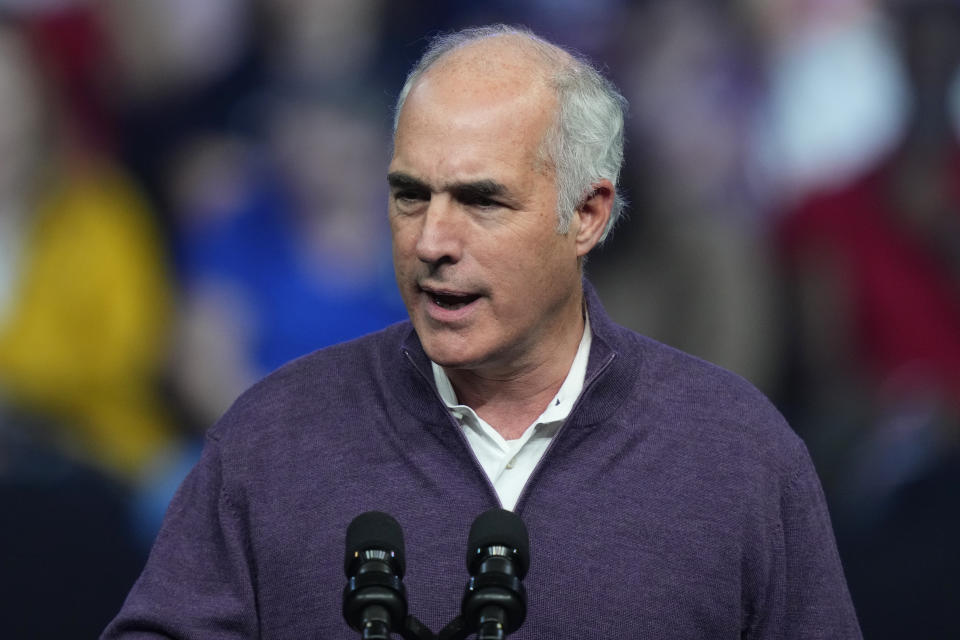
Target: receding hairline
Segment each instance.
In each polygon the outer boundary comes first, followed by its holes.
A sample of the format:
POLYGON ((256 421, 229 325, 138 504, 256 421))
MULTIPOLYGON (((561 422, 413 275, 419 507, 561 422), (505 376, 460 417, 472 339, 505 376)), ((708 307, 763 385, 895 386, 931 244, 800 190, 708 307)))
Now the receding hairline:
MULTIPOLYGON (((395 115, 394 142, 396 142, 397 126, 409 99, 423 82, 454 71, 458 68, 476 66, 478 77, 496 78, 505 77, 504 70, 513 68, 522 74, 525 69, 531 71, 534 75, 526 74, 527 83, 518 88, 524 92, 536 91, 544 99, 552 101, 552 122, 547 124, 536 150, 536 162, 540 171, 555 171, 555 164, 547 151, 546 144, 560 114, 560 76, 566 70, 574 68, 578 61, 576 57, 561 47, 542 39, 531 31, 516 27, 504 27, 502 31, 487 33, 478 37, 471 36, 443 51, 427 65, 420 69, 402 97, 400 108, 395 115), (483 54, 491 48, 497 53, 493 56, 483 54)), ((455 35, 486 31, 486 27, 459 32, 455 35)))
POLYGON ((561 47, 543 39, 531 31, 522 27, 497 25, 493 27, 484 27, 468 29, 447 36, 443 35, 436 37, 429 50, 440 49, 434 58, 420 63, 413 71, 398 99, 397 110, 394 115, 394 134, 402 111, 409 96, 426 77, 456 64, 475 64, 480 68, 487 67, 491 73, 496 71, 496 62, 502 63, 509 58, 504 55, 484 61, 476 55, 468 55, 474 50, 495 46, 506 55, 512 49, 515 53, 513 60, 528 64, 539 73, 534 77, 541 80, 544 86, 559 97, 558 77, 566 70, 574 68, 579 61, 575 55, 561 47), (450 43, 443 43, 444 39, 449 39, 450 43))
POLYGON ((532 33, 520 29, 494 33, 463 41, 444 51, 421 72, 421 78, 431 72, 439 70, 458 61, 486 63, 492 68, 497 60, 477 56, 482 50, 491 48, 499 54, 500 61, 509 60, 510 51, 515 52, 513 59, 530 65, 542 72, 542 78, 547 80, 555 73, 574 64, 574 57, 564 49, 540 38, 532 33))

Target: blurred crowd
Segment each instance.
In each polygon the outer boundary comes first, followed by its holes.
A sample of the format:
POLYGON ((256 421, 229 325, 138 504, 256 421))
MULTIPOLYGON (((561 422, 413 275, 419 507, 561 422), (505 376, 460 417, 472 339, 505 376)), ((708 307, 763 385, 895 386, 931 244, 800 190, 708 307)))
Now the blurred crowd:
POLYGON ((866 638, 960 636, 960 409, 960 0, 458 0, 0 0, 0 617, 10 638, 95 637, 114 614, 141 567, 172 493, 198 455, 202 434, 246 386, 292 358, 406 318, 393 281, 384 176, 390 153, 391 104, 430 34, 490 21, 523 24, 600 62, 631 103, 624 185, 629 216, 586 269, 614 318, 631 328, 734 370, 767 392, 807 443, 823 480, 850 586, 866 638))

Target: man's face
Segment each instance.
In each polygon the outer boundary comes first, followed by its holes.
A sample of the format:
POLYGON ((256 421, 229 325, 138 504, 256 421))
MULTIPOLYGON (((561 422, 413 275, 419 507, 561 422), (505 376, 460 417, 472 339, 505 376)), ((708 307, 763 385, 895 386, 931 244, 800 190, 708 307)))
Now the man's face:
POLYGON ((575 220, 568 234, 557 235, 556 188, 552 169, 544 165, 537 152, 555 111, 555 99, 550 91, 506 75, 485 78, 463 69, 431 70, 413 87, 399 119, 389 177, 391 192, 389 205, 396 279, 414 326, 429 358, 446 367, 507 376, 547 361, 568 337, 572 326, 579 333, 581 290, 575 220))

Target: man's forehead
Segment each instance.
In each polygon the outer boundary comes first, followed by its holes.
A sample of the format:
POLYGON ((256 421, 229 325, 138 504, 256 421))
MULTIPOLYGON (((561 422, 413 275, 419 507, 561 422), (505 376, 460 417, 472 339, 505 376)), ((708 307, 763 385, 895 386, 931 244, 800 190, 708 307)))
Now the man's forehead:
POLYGON ((530 59, 530 53, 512 45, 495 42, 506 38, 491 38, 449 53, 432 67, 416 82, 408 95, 398 119, 391 169, 403 171, 437 188, 456 182, 473 182, 490 179, 508 185, 516 171, 543 170, 541 145, 556 113, 556 94, 547 84, 543 65, 530 59))
POLYGON ((509 185, 518 172, 533 170, 540 172, 548 170, 543 162, 542 145, 550 121, 535 109, 528 109, 512 104, 461 112, 430 101, 426 104, 411 101, 407 106, 411 112, 402 114, 395 141, 390 170, 404 173, 430 185, 436 191, 446 190, 448 184, 490 180, 509 185))
POLYGON ((500 34, 468 42, 443 54, 423 75, 450 68, 459 67, 480 75, 500 75, 518 73, 529 76, 546 77, 570 56, 559 48, 546 49, 521 34, 500 34))
POLYGON ((395 142, 399 145, 406 136, 428 137, 456 135, 461 138, 497 135, 503 143, 527 146, 538 143, 554 119, 557 101, 555 92, 529 75, 518 74, 516 69, 505 70, 501 68, 474 73, 469 67, 447 67, 431 71, 420 79, 410 92, 399 116, 395 142))
POLYGON ((453 128, 494 126, 505 118, 511 121, 513 127, 500 135, 520 136, 532 127, 540 127, 550 120, 556 106, 555 96, 542 88, 523 84, 521 80, 498 77, 482 77, 460 74, 451 76, 433 76, 425 78, 414 88, 404 105, 398 124, 398 134, 402 134, 403 124, 411 125, 412 130, 423 124, 433 127, 446 126, 453 128))
POLYGON ((545 58, 539 55, 521 40, 514 36, 505 35, 492 37, 470 43, 447 53, 426 70, 413 86, 408 100, 419 94, 429 92, 435 96, 447 91, 472 100, 490 101, 507 100, 524 95, 546 100, 555 93, 549 87, 550 66, 545 58))

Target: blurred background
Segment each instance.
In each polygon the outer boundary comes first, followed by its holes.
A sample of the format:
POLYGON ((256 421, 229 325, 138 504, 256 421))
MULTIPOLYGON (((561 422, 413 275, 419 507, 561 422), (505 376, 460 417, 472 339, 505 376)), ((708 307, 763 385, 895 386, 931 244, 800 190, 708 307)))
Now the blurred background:
POLYGON ((431 33, 491 22, 520 23, 599 62, 631 102, 623 187, 632 206, 616 233, 586 268, 618 322, 738 372, 769 395, 808 444, 824 483, 847 576, 866 638, 960 638, 960 147, 960 0, 492 0, 487 2, 354 0, 0 0, 0 612, 5 638, 95 637, 117 610, 140 570, 173 491, 197 457, 203 433, 247 385, 291 358, 405 318, 392 276, 384 172, 389 160, 391 105, 431 33))

